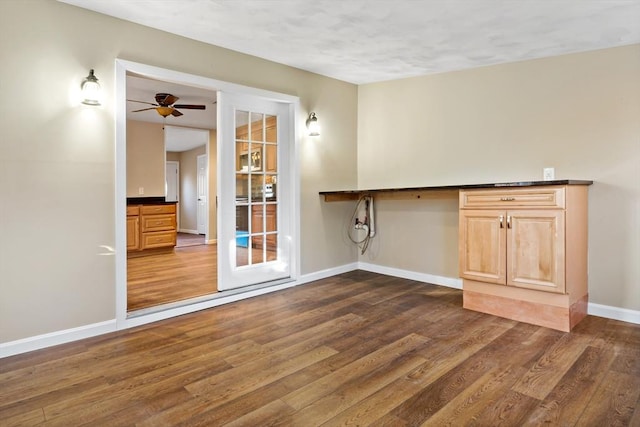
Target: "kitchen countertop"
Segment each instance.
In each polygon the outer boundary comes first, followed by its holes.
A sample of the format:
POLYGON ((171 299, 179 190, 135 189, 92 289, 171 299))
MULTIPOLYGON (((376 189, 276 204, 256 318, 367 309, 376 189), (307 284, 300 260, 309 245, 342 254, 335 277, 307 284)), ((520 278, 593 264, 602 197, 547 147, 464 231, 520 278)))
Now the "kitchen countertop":
POLYGON ((164 197, 132 197, 127 199, 127 205, 149 205, 154 204, 152 205, 165 204, 175 204, 179 202, 173 201, 166 201, 164 197))

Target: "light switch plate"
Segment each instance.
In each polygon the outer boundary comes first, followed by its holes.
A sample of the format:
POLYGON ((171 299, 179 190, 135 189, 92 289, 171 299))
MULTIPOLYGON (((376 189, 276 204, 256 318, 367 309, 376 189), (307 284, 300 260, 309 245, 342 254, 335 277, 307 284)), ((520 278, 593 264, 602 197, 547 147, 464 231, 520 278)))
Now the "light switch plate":
POLYGON ((555 169, 551 167, 547 167, 549 168, 543 168, 543 180, 547 181, 551 181, 555 179, 555 169))

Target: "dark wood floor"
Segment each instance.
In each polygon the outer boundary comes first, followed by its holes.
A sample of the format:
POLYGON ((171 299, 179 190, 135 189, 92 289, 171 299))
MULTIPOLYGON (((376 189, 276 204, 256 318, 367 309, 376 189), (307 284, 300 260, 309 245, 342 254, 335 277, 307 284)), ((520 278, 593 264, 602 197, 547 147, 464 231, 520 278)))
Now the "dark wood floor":
POLYGON ((365 425, 386 426, 426 425, 477 426, 640 426, 640 326, 589 316, 569 334, 461 309, 461 291, 364 272, 353 272, 302 286, 133 329, 0 360, 0 425, 108 426, 117 425, 162 426, 168 425, 309 426, 365 425))

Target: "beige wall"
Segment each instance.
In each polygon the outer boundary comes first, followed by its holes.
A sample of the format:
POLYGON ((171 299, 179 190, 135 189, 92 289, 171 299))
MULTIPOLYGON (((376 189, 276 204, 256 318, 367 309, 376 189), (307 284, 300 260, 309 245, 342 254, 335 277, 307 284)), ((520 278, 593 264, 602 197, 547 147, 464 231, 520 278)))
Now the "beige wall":
MULTIPOLYGON (((356 86, 48 0, 20 1, 0 1, 0 88, 12 105, 0 105, 0 183, 0 343, 112 320, 115 316, 115 263, 107 248, 115 246, 115 135, 114 60, 120 58, 301 97, 301 113, 297 125, 302 132, 308 111, 317 111, 323 134, 317 138, 300 137, 301 273, 310 273, 356 261, 356 249, 345 240, 344 229, 354 204, 321 202, 318 190, 539 179, 545 166, 555 166, 557 178, 583 178, 597 181, 590 189, 590 290, 592 302, 640 310, 640 187, 640 78, 640 48, 635 46, 362 86, 356 86), (94 68, 106 94, 102 108, 84 107, 75 103, 80 81, 94 68)), ((433 202, 378 203, 379 238, 364 261, 457 278, 456 203, 450 199, 433 202)))
POLYGON ((127 120, 127 141, 126 146, 127 162, 126 169, 127 197, 165 197, 165 165, 164 134, 163 125, 159 123, 151 123, 127 120))
MULTIPOLYGON (((636 310, 640 309, 640 45, 625 47, 360 86, 358 105, 358 183, 361 188, 419 186, 530 180, 542 180, 542 167, 554 167, 557 179, 588 179, 596 182, 589 190, 589 289, 591 302, 636 310)), ((379 239, 364 260, 377 264, 457 278, 457 201, 450 201, 382 202, 377 205, 379 239)))
POLYGON ((301 184, 301 231, 302 273, 309 273, 353 262, 357 259, 355 250, 342 239, 340 226, 350 206, 328 207, 319 200, 318 191, 325 189, 347 188, 356 186, 356 134, 357 86, 155 30, 50 0, 18 1, 0 1, 0 80, 3 96, 12 103, 0 105, 0 127, 3 131, 0 150, 0 342, 7 342, 115 319, 115 261, 106 248, 115 246, 115 96, 114 91, 115 59, 119 58, 301 97, 301 114, 297 124, 302 130, 308 111, 316 111, 323 124, 323 136, 319 139, 300 138, 299 145, 301 184), (80 83, 93 67, 104 90, 103 106, 96 108, 81 106, 75 102, 80 83))

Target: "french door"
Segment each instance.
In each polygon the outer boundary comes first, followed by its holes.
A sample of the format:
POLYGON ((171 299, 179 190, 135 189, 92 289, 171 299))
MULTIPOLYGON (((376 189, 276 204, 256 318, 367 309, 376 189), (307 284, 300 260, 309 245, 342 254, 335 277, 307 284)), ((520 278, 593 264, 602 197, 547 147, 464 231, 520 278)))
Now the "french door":
POLYGON ((218 290, 226 290, 254 284, 277 281, 291 277, 292 209, 290 148, 293 143, 293 108, 288 103, 269 100, 254 96, 218 92, 218 180, 219 208, 218 223, 218 290))

